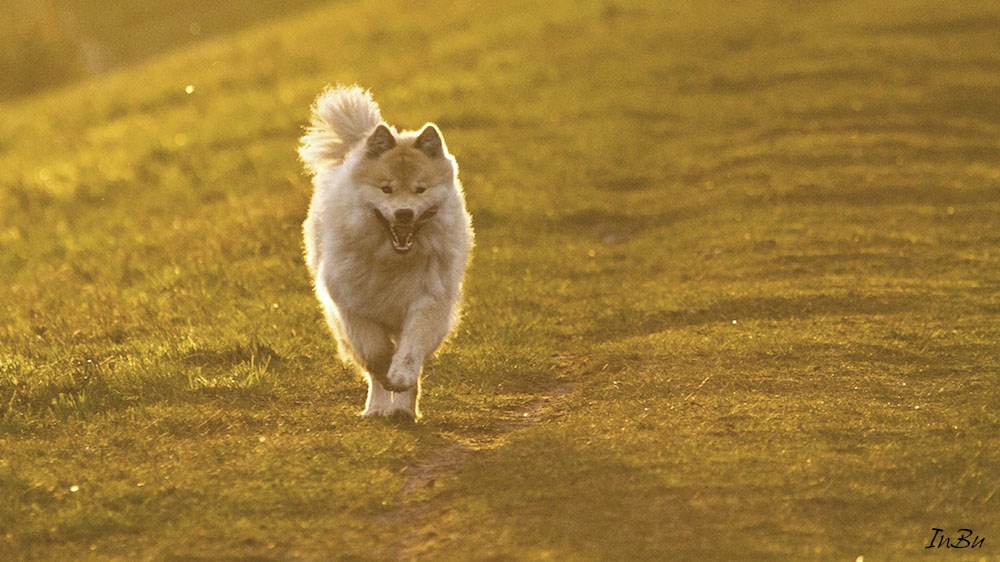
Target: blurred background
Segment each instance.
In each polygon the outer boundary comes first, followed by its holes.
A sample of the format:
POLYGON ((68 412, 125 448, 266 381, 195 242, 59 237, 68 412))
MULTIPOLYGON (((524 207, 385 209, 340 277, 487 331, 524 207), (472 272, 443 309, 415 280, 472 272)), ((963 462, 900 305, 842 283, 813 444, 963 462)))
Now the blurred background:
POLYGON ((176 48, 190 42, 220 35, 314 5, 322 4, 322 0, 134 0, 126 2, 102 0, 0 0, 0 99, 16 98, 81 78, 139 62, 158 53, 176 48))

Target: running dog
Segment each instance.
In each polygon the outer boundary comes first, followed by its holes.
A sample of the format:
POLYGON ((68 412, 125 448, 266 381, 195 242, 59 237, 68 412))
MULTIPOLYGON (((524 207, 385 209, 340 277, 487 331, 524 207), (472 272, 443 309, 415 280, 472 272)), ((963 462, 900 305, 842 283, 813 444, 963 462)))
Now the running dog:
POLYGON ((367 90, 356 86, 329 88, 320 94, 312 108, 311 123, 301 140, 298 154, 313 179, 314 190, 304 227, 305 256, 325 318, 337 342, 339 357, 368 380, 368 395, 363 415, 416 419, 419 415, 420 376, 425 361, 441 346, 458 322, 463 280, 473 245, 471 218, 466 209, 456 161, 448 152, 439 128, 429 123, 417 131, 397 131, 382 120, 380 109, 367 90))

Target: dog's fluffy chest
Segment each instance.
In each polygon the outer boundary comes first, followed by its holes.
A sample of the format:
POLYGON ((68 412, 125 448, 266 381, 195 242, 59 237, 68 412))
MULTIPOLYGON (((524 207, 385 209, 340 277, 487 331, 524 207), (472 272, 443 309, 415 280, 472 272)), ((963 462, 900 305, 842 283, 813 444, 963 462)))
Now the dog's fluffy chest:
POLYGON ((425 254, 398 257, 389 250, 373 253, 351 253, 344 256, 340 263, 326 269, 326 284, 332 298, 340 307, 372 319, 388 327, 400 329, 408 312, 422 300, 435 300, 448 298, 452 290, 449 286, 449 270, 439 257, 425 254))

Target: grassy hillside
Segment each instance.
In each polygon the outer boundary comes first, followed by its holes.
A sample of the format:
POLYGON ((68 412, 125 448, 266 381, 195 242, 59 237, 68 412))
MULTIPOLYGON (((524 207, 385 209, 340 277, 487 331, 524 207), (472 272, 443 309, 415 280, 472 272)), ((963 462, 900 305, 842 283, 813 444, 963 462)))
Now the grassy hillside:
POLYGON ((75 80, 131 65, 196 41, 219 37, 233 31, 319 4, 321 0, 134 0, 112 3, 107 0, 0 0, 0 98, 21 97, 75 80))
POLYGON ((176 51, 151 62, 0 107, 0 396, 0 559, 520 560, 799 559, 992 559, 1000 555, 1000 333, 1000 105, 1000 8, 989 2, 837 2, 794 6, 780 2, 533 2, 456 4, 347 1, 176 51), (410 129, 435 120, 458 159, 477 233, 464 322, 452 344, 427 367, 422 422, 407 428, 358 418, 365 386, 338 365, 301 259, 300 227, 311 191, 293 152, 312 99, 326 82, 368 85, 391 122, 410 129), (976 550, 927 549, 936 527, 956 541, 962 527, 987 540, 976 550))

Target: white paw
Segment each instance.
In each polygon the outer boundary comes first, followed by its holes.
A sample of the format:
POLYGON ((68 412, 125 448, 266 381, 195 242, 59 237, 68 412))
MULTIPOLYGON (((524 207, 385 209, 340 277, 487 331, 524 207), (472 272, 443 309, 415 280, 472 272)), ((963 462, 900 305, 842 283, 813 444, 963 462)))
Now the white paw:
POLYGON ((413 410, 405 407, 396 406, 388 408, 380 408, 376 409, 370 408, 366 409, 361 415, 366 418, 384 418, 403 421, 412 421, 416 419, 416 415, 413 410))
POLYGON ((402 392, 410 390, 416 386, 418 379, 420 370, 413 365, 413 361, 404 360, 398 364, 395 361, 390 368, 386 376, 386 380, 383 386, 388 390, 394 392, 402 392))

